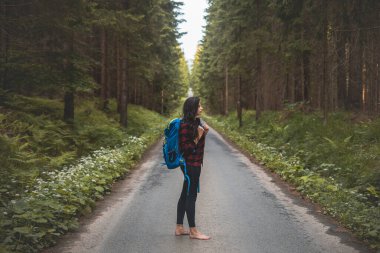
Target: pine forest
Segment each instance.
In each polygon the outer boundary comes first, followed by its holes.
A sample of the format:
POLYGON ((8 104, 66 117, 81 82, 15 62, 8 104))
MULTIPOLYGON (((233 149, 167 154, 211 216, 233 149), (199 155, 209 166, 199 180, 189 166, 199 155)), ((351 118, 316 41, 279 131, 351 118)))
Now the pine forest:
POLYGON ((207 0, 203 38, 198 42, 193 60, 187 60, 180 39, 187 33, 178 29, 183 22, 182 9, 187 0, 0 0, 0 252, 38 252, 56 243, 64 234, 79 227, 79 218, 93 212, 96 201, 111 193, 112 183, 127 177, 148 149, 162 140, 165 128, 172 119, 181 115, 183 102, 191 92, 200 98, 205 109, 203 119, 257 163, 279 176, 304 198, 320 206, 323 214, 331 216, 372 249, 380 249, 380 0, 207 0))

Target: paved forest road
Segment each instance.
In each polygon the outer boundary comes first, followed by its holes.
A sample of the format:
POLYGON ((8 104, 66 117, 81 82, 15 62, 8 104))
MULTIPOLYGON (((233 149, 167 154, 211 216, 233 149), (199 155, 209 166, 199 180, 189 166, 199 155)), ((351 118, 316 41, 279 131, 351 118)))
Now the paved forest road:
MULTIPOLYGON (((161 144, 157 144, 149 153, 149 158, 145 157, 145 162, 125 180, 116 183, 112 193, 99 203, 93 214, 83 219, 80 230, 65 236, 56 247, 46 250, 45 253, 52 252, 92 253, 161 252, 169 253, 174 252, 239 252, 268 253, 361 252, 369 252, 365 247, 355 242, 346 232, 334 232, 339 228, 305 205, 302 200, 287 193, 275 184, 272 179, 260 168, 253 164, 239 152, 226 143, 215 131, 211 130, 207 137, 205 161, 200 180, 200 192, 197 199, 196 222, 199 230, 211 236, 211 241, 190 240, 187 236, 175 237, 174 232, 176 217, 176 207, 183 180, 180 170, 169 171, 162 166, 161 144)), ((187 222, 185 215, 185 227, 187 222)))

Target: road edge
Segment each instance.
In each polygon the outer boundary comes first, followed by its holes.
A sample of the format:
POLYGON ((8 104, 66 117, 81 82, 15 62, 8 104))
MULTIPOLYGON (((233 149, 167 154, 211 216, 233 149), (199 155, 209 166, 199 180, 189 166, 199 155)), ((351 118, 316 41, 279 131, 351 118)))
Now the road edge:
POLYGON ((276 173, 267 168, 261 164, 256 158, 247 151, 243 149, 223 133, 218 131, 209 124, 218 137, 222 139, 226 143, 238 151, 247 159, 269 177, 271 178, 271 182, 278 186, 285 195, 293 200, 295 204, 308 209, 311 215, 315 217, 318 221, 325 225, 329 227, 329 234, 339 237, 343 243, 361 252, 370 253, 380 253, 380 252, 370 248, 369 244, 355 236, 352 231, 345 227, 337 220, 333 217, 328 214, 323 214, 323 207, 317 203, 314 202, 306 196, 302 195, 299 191, 297 191, 295 186, 288 182, 284 180, 276 173))

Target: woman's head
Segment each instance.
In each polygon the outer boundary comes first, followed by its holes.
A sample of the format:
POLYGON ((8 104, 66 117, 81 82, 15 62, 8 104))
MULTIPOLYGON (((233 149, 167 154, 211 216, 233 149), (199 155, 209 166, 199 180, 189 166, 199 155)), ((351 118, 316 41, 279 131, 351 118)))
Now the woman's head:
POLYGON ((197 138, 198 132, 198 126, 200 125, 200 121, 199 117, 203 109, 200 103, 200 99, 197 97, 190 97, 188 98, 187 98, 183 106, 183 120, 190 125, 190 127, 193 139, 197 138))
POLYGON ((198 116, 199 116, 203 109, 200 103, 200 99, 197 97, 188 97, 184 103, 183 108, 183 117, 185 121, 195 121, 198 116))

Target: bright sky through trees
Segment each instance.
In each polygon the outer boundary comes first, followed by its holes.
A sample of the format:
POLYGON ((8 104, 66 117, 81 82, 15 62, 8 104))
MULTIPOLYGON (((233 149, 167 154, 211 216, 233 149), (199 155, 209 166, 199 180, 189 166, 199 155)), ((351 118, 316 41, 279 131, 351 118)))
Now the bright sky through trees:
POLYGON ((203 27, 206 23, 204 19, 204 15, 206 14, 206 9, 208 5, 206 0, 183 0, 184 4, 181 10, 183 14, 182 18, 187 21, 179 25, 180 32, 188 32, 180 39, 181 47, 184 51, 185 57, 189 65, 191 65, 195 54, 198 42, 202 39, 203 33, 203 27))

